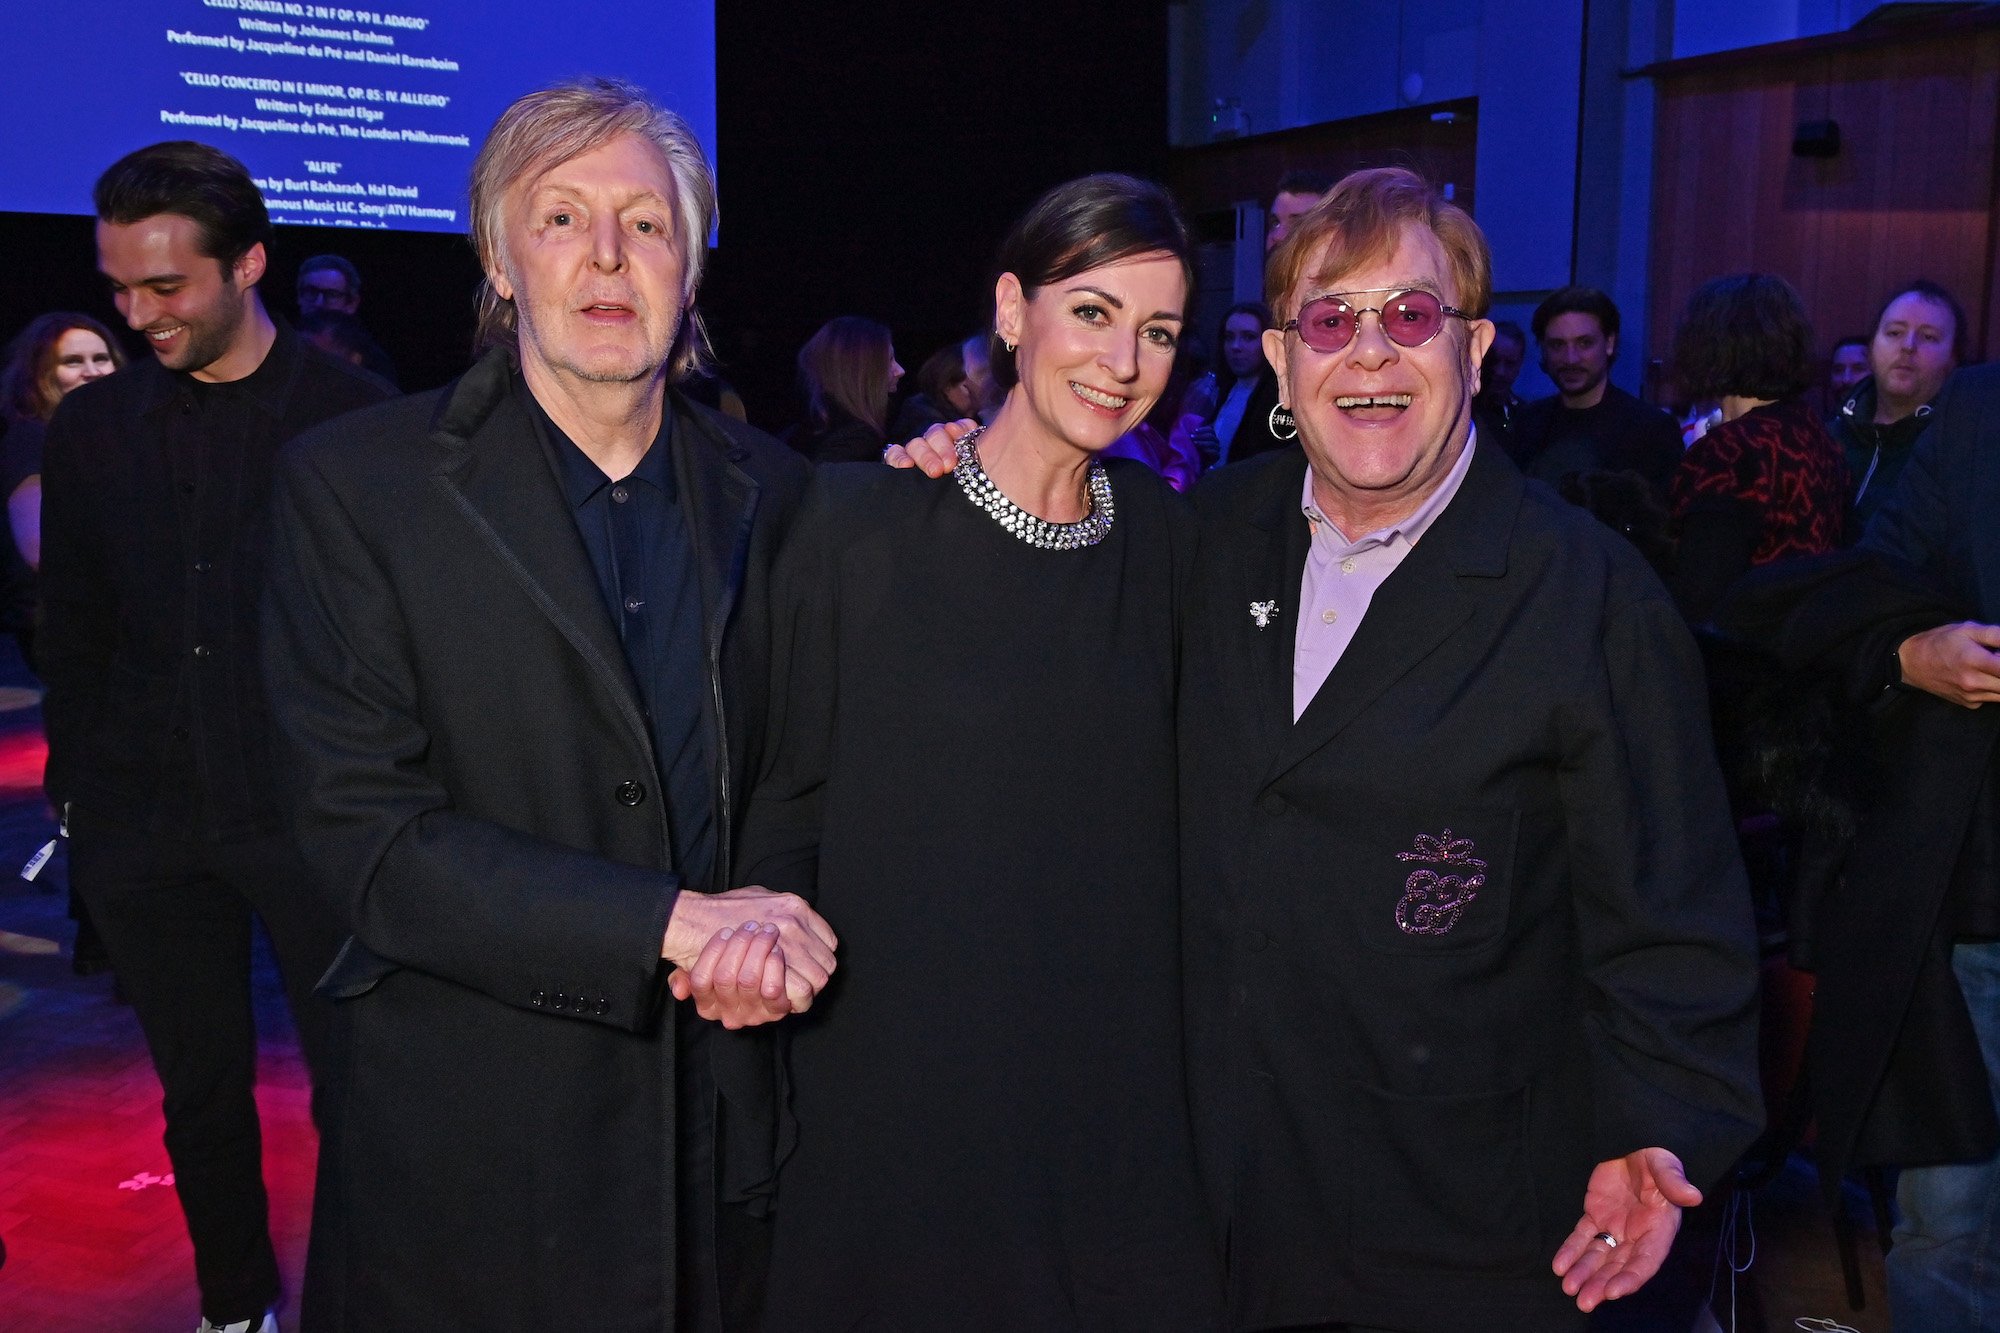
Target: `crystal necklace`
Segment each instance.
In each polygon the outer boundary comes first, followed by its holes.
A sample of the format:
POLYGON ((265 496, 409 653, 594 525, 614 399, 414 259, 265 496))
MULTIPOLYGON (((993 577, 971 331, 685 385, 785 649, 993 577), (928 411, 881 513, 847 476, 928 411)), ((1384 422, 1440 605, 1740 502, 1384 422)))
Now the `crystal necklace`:
POLYGON ((980 464, 976 442, 985 429, 983 425, 957 441, 954 476, 968 499, 984 510, 1014 536, 1038 549, 1070 550, 1097 545, 1109 531, 1114 519, 1113 493, 1101 460, 1092 457, 1087 466, 1087 488, 1091 512, 1075 523, 1053 523, 1032 515, 1015 504, 991 481, 980 464))

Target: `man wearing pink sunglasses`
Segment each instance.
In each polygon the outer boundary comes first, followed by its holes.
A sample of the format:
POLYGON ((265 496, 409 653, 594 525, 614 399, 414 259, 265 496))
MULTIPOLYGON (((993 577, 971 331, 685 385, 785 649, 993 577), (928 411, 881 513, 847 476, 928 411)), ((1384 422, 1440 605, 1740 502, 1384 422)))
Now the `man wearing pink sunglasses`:
POLYGON ((1232 1329, 1545 1331, 1581 1327, 1596 1306, 1635 1294, 1661 1268, 1685 1209, 1719 1181, 1758 1131, 1756 971, 1748 896, 1706 721, 1700 662, 1673 603, 1638 554, 1602 524, 1521 475, 1494 441, 1476 438, 1471 406, 1490 339, 1488 249, 1474 222, 1409 171, 1386 169, 1351 174, 1295 226, 1267 265, 1267 297, 1280 326, 1264 334, 1280 392, 1274 427, 1303 446, 1224 470, 1194 493, 1202 524, 1185 619, 1180 716, 1185 980, 1197 1132, 1228 1249, 1232 1329))

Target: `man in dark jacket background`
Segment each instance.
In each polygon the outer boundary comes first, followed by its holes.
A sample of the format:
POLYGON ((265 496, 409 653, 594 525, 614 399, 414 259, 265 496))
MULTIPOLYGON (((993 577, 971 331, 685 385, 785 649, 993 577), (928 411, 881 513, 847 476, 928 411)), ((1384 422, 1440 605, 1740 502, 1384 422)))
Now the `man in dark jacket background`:
POLYGON ((1963 309, 1946 288, 1920 278, 1894 293, 1880 310, 1868 348, 1870 373, 1844 397, 1828 426, 1843 449, 1854 486, 1854 523, 1863 528, 1893 489, 1895 481, 1933 415, 1934 401, 1963 357, 1966 337, 1963 309))
POLYGON ((173 141, 138 150, 107 169, 95 188, 98 262, 129 325, 146 337, 155 357, 71 394, 50 424, 44 470, 41 666, 49 753, 46 788, 71 834, 71 880, 94 916, 144 1034, 164 1091, 165 1139, 194 1249, 204 1329, 276 1329, 267 1312, 280 1294, 262 1177, 249 991, 251 914, 262 918, 275 947, 318 1096, 327 1090, 326 1006, 310 994, 341 938, 337 920, 305 891, 303 869, 279 825, 256 646, 270 475, 279 445, 317 423, 388 396, 381 382, 310 347, 268 315, 257 290, 268 264, 270 224, 258 189, 239 162, 206 145, 173 141))
POLYGON ((474 163, 471 204, 487 355, 453 385, 360 414, 299 440, 278 469, 266 666, 299 840, 323 893, 354 931, 328 979, 346 1073, 322 1154, 305 1308, 308 1327, 333 1330, 586 1328, 616 1333, 714 1328, 757 1290, 755 1230, 738 1206, 768 1180, 772 1105, 754 1060, 738 1080, 709 1024, 669 998, 670 966, 689 967, 726 927, 754 929, 765 965, 747 1003, 802 1010, 829 976, 833 935, 800 899, 730 886, 735 813, 765 725, 768 566, 804 488, 806 464, 780 444, 670 389, 699 359, 703 338, 691 307, 714 211, 714 179, 690 130, 628 85, 594 80, 526 95, 500 116, 474 163))
POLYGON ((1522 406, 1515 414, 1510 452, 1525 473, 1554 486, 1579 473, 1631 471, 1644 479, 1663 506, 1683 449, 1679 429, 1672 415, 1639 400, 1610 382, 1610 368, 1618 352, 1621 316, 1607 294, 1592 288, 1572 287, 1555 292, 1538 306, 1530 322, 1544 372, 1557 384, 1558 393, 1522 406))

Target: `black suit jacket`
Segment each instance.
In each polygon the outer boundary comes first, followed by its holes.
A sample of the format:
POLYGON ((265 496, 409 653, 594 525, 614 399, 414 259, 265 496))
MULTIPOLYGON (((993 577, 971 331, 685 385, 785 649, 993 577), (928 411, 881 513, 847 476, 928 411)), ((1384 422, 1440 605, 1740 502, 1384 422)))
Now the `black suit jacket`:
POLYGON ((727 885, 734 812, 763 727, 767 567, 804 487, 806 463, 761 433, 669 394, 675 468, 693 537, 706 617, 708 715, 721 855, 711 884, 683 885, 673 870, 648 728, 585 548, 504 353, 494 352, 449 388, 357 415, 297 442, 279 467, 266 662, 299 845, 356 934, 323 987, 339 1001, 351 1066, 323 1161, 311 1285, 327 1328, 546 1327, 585 1317, 593 1326, 660 1329, 706 1294, 676 1291, 675 1196, 708 1197, 709 1179, 676 1181, 674 1024, 662 1022, 661 940, 677 891, 727 885))
POLYGON ((265 361, 248 380, 221 390, 239 401, 226 414, 230 439, 211 435, 188 376, 167 371, 152 356, 69 395, 51 424, 45 448, 41 632, 36 655, 49 692, 45 707, 50 756, 46 785, 52 803, 78 802, 97 814, 166 834, 249 835, 278 828, 268 724, 256 653, 272 470, 281 444, 312 427, 389 396, 381 381, 311 346, 281 323, 265 361))
POLYGON ((1720 1177, 1757 1132, 1756 969, 1746 888, 1709 736, 1696 649, 1665 591, 1628 544, 1481 445, 1459 492, 1376 595, 1351 644, 1297 724, 1291 715, 1294 626, 1309 532, 1299 507, 1307 460, 1297 452, 1222 471, 1195 494, 1202 518, 1181 708, 1189 1023, 1206 1171, 1230 1235, 1232 1324, 1239 1329, 1350 1322, 1369 1326, 1547 1330, 1579 1319, 1548 1264, 1579 1216, 1592 1165, 1652 1145, 1674 1150, 1703 1187, 1720 1177))

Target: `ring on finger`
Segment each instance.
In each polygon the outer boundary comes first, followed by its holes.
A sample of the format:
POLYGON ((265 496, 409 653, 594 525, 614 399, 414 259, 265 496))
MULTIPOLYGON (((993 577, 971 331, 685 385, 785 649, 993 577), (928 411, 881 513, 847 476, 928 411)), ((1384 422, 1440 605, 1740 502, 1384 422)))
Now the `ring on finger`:
POLYGON ((1600 1231, 1594 1235, 1592 1239, 1603 1242, 1609 1249, 1616 1249, 1621 1242, 1609 1232, 1600 1231))

